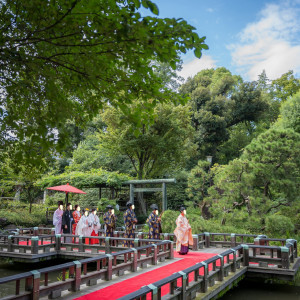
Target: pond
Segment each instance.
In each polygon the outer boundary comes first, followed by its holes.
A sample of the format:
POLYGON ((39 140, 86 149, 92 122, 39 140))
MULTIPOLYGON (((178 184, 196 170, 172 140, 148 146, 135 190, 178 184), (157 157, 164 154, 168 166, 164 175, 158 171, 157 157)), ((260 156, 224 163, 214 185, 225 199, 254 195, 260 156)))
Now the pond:
MULTIPOLYGON (((56 260, 54 265, 54 261, 47 261, 39 263, 34 264, 24 263, 16 263, 18 262, 13 263, 8 260, 0 259, 0 278, 15 275, 21 273, 27 272, 33 270, 39 269, 55 265, 61 264, 66 262, 66 260, 56 260)), ((10 282, 12 283, 7 283, 0 286, 0 299, 10 294, 15 293, 15 282, 10 282)), ((48 279, 50 284, 50 282, 58 281, 58 277, 62 277, 60 272, 54 273, 56 272, 51 272, 48 279)), ((24 291, 25 280, 21 280, 20 291, 24 291)))
POLYGON ((245 300, 282 300, 286 299, 291 300, 300 300, 300 287, 291 286, 287 285, 271 284, 265 284, 261 282, 250 281, 245 279, 239 283, 238 287, 234 288, 226 293, 221 299, 224 300, 236 300, 240 299, 245 300))

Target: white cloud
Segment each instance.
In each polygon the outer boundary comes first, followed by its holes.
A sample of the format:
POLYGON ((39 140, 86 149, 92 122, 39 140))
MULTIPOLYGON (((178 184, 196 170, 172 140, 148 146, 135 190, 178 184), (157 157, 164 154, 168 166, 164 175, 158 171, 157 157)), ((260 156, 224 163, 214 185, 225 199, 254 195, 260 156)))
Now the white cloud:
POLYGON ((238 67, 239 71, 243 73, 251 80, 256 80, 258 75, 264 70, 270 79, 274 79, 279 77, 284 73, 292 69, 296 72, 300 72, 300 44, 299 40, 300 32, 300 17, 298 1, 287 1, 280 4, 269 4, 260 12, 258 21, 247 25, 245 29, 239 34, 239 43, 233 44, 228 47, 231 51, 233 63, 238 67))
POLYGON ((185 79, 189 78, 187 77, 192 77, 202 70, 205 69, 215 68, 216 66, 216 62, 211 56, 207 55, 201 55, 203 56, 199 59, 197 58, 187 63, 185 63, 184 62, 182 70, 177 74, 179 75, 185 79))

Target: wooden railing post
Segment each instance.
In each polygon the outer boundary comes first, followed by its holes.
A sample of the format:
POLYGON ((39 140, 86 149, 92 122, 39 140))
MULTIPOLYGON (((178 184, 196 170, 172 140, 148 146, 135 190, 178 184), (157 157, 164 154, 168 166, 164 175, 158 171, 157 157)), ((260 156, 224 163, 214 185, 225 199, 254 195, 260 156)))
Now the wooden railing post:
POLYGON ((137 238, 135 238, 134 241, 134 246, 135 248, 140 246, 140 240, 137 238))
POLYGON ((84 252, 84 242, 83 237, 81 234, 79 237, 78 250, 78 252, 84 252))
POLYGON ((148 284, 150 285, 146 285, 152 290, 152 295, 151 300, 157 300, 158 298, 158 288, 152 284, 148 284))
POLYGON ((71 291, 74 292, 78 291, 80 290, 81 276, 81 263, 78 261, 73 261, 73 262, 75 265, 75 272, 74 281, 72 283, 71 291))
POLYGON ((249 266, 249 246, 245 244, 240 245, 243 247, 243 266, 249 266))
POLYGON ((31 253, 34 254, 38 254, 39 238, 38 236, 32 236, 31 239, 31 253))
POLYGON ((55 228, 51 228, 51 235, 55 235, 55 228))
POLYGON ((110 254, 111 253, 110 242, 110 237, 105 237, 105 254, 110 254))
POLYGON ((13 252, 13 235, 9 235, 8 238, 8 252, 13 252))
POLYGON ((182 299, 186 299, 186 293, 187 283, 188 277, 186 273, 182 271, 177 272, 181 275, 182 275, 182 296, 181 294, 182 299))
POLYGON ((235 249, 231 249, 233 252, 233 263, 231 267, 231 271, 234 272, 236 272, 236 267, 237 269, 236 262, 236 250, 235 249))
POLYGON ((170 242, 169 246, 170 244, 170 259, 173 259, 174 257, 174 242, 172 241, 168 241, 170 242))
POLYGON ((112 262, 113 256, 110 254, 106 254, 108 262, 107 269, 107 274, 106 279, 107 281, 112 280, 112 262))
POLYGON ((296 243, 297 241, 293 239, 287 239, 286 242, 286 246, 290 245, 292 251, 291 258, 290 258, 292 263, 295 261, 293 260, 297 257, 296 253, 297 249, 296 247, 295 249, 295 244, 297 248, 297 245, 296 243))
POLYGON ((205 262, 201 262, 202 265, 204 265, 204 274, 203 278, 201 291, 202 293, 206 293, 208 288, 208 266, 205 262))
POLYGON ((204 232, 205 238, 205 247, 208 248, 210 247, 210 233, 208 232, 204 232))
POLYGON ((236 237, 235 233, 231 233, 231 247, 235 247, 236 245, 236 237))
POLYGON ((217 256, 220 257, 220 264, 218 277, 218 281, 223 281, 224 279, 224 256, 220 255, 217 256))
POLYGON ((137 262, 138 256, 137 249, 133 248, 130 248, 133 250, 133 256, 132 267, 131 271, 134 272, 138 271, 137 270, 137 262))
MULTIPOLYGON (((260 245, 260 238, 258 237, 254 239, 254 245, 258 245, 256 246, 260 245)), ((253 252, 256 252, 252 254, 255 256, 256 254, 260 254, 260 249, 258 248, 254 248, 256 249, 253 249, 253 252)))
POLYGON ((39 235, 39 231, 38 233, 39 229, 38 227, 33 227, 33 236, 38 236, 39 235))
POLYGON ((289 255, 289 248, 287 247, 280 247, 281 251, 282 268, 287 269, 289 269, 290 262, 289 255))
POLYGON ((158 259, 157 255, 158 253, 157 249, 158 249, 156 244, 151 245, 153 246, 153 252, 152 265, 157 265, 157 259, 158 261, 157 257, 158 259))
POLYGON ((56 234, 55 236, 56 242, 55 249, 56 251, 60 251, 61 249, 61 234, 56 234))
POLYGON ((34 300, 38 300, 39 298, 40 281, 40 272, 39 272, 35 270, 30 272, 33 274, 33 278, 32 293, 32 298, 30 299, 34 300))
POLYGON ((197 251, 198 250, 199 238, 197 234, 194 234, 192 235, 193 239, 193 245, 192 249, 193 251, 197 251))
MULTIPOLYGON (((255 238, 257 239, 254 239, 254 244, 262 246, 265 246, 266 245, 266 241, 262 240, 263 239, 268 237, 265 235, 259 235, 255 238)), ((260 249, 256 249, 256 254, 263 255, 265 255, 264 249, 258 248, 260 249)))

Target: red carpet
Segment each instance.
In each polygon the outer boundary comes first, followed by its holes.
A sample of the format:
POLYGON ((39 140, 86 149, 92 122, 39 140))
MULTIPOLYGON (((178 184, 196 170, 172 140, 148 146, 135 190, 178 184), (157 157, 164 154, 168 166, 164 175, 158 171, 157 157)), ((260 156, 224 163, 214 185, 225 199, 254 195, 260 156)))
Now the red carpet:
MULTIPOLYGON (((150 284, 169 276, 176 272, 183 270, 199 262, 203 261, 216 255, 212 253, 202 253, 198 252, 190 253, 184 256, 179 255, 175 252, 175 257, 183 258, 181 260, 148 272, 136 276, 118 283, 113 284, 110 286, 91 293, 74 299, 78 299, 83 300, 87 299, 91 300, 95 299, 99 299, 103 300, 107 299, 112 300, 117 299, 125 295, 135 291, 141 288, 142 286, 150 284)), ((169 290, 169 285, 167 285, 162 288, 162 295, 168 294, 169 290)), ((188 277, 191 282, 193 279, 193 273, 188 277)), ((178 282, 178 286, 181 286, 181 282, 178 282)))

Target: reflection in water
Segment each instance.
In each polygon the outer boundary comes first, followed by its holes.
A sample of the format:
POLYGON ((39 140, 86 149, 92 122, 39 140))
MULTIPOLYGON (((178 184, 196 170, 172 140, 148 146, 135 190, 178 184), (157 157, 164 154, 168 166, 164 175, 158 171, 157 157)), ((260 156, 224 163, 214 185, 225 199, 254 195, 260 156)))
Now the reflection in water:
POLYGON ((293 300, 300 300, 300 287, 296 287, 287 285, 263 284, 264 283, 255 282, 247 280, 243 280, 237 287, 229 291, 220 299, 223 300, 235 300, 239 299, 246 300, 286 300, 284 299, 293 300))

